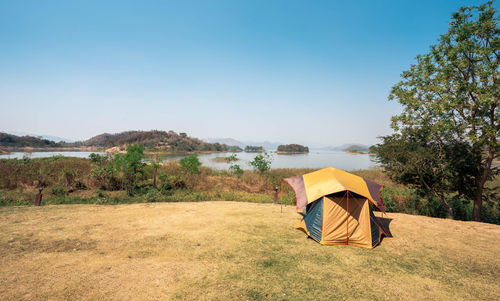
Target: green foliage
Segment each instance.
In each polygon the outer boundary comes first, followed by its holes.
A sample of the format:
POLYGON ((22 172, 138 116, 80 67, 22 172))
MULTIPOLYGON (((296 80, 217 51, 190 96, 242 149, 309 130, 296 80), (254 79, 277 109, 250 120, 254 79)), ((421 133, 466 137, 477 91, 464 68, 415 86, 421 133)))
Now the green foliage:
POLYGON ((96 189, 94 192, 96 197, 99 198, 108 198, 108 195, 103 191, 99 189, 96 189))
POLYGON ((179 164, 180 164, 183 171, 192 175, 196 174, 200 174, 200 172, 199 168, 202 164, 199 160, 197 155, 191 155, 183 158, 179 160, 179 164))
POLYGON ((56 184, 58 185, 53 186, 51 192, 54 195, 59 196, 63 196, 67 195, 68 191, 66 187, 65 186, 61 184, 56 184))
POLYGON ((250 167, 251 166, 262 174, 270 169, 272 161, 272 157, 266 152, 262 154, 258 154, 253 160, 249 162, 250 167))
POLYGON ((491 164, 494 158, 499 156, 500 117, 499 106, 500 85, 499 81, 500 33, 497 10, 489 2, 477 7, 465 7, 453 14, 448 32, 440 37, 439 44, 431 46, 429 53, 417 56, 417 62, 401 75, 403 80, 392 88, 389 98, 398 101, 403 107, 402 115, 392 117, 392 126, 396 134, 385 137, 383 143, 375 150, 381 162, 393 179, 401 183, 409 183, 426 193, 429 198, 437 198, 451 213, 452 209, 445 200, 447 193, 456 192, 469 199, 474 199, 474 207, 473 220, 480 220, 482 202, 487 196, 483 185, 500 171, 491 169, 491 164), (396 147, 400 147, 405 151, 398 151, 396 147))
POLYGON ((232 154, 231 156, 225 158, 227 163, 232 165, 230 165, 229 170, 230 171, 238 177, 240 177, 243 173, 244 172, 238 164, 231 164, 232 163, 239 161, 239 159, 236 154, 232 154))
POLYGON ((61 181, 68 187, 73 187, 75 183, 76 174, 75 171, 69 168, 63 168, 63 169, 61 172, 61 181))
POLYGON ((95 181, 99 188, 103 189, 112 190, 125 189, 129 195, 132 195, 138 181, 144 177, 144 169, 145 165, 142 161, 144 156, 143 153, 143 145, 128 145, 126 154, 119 154, 103 156, 96 154, 91 154, 90 159, 93 167, 90 173, 90 175, 95 181))
POLYGON ((229 170, 239 178, 244 172, 242 168, 237 164, 232 164, 229 168, 229 170))
POLYGON ((92 163, 92 168, 89 175, 94 181, 97 186, 101 189, 116 190, 122 188, 121 182, 119 178, 117 167, 117 158, 115 155, 114 159, 111 155, 101 155, 93 153, 90 156, 90 160, 92 163))
POLYGON ((122 174, 122 182, 128 194, 128 195, 132 195, 136 186, 137 182, 144 176, 144 167, 145 165, 142 161, 144 157, 143 150, 143 146, 139 144, 135 144, 127 146, 127 152, 123 155, 119 154, 115 155, 115 165, 122 174))
POLYGON ((233 154, 225 158, 225 159, 228 164, 232 164, 231 163, 239 161, 239 159, 236 154, 233 154))

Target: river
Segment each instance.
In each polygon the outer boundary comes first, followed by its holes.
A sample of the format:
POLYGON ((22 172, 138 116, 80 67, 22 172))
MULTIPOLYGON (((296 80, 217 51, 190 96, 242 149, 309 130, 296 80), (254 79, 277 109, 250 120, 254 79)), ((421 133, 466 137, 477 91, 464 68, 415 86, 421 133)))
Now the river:
MULTIPOLYGON (((271 168, 321 168, 329 166, 345 170, 368 169, 378 165, 373 161, 373 157, 366 154, 351 154, 341 151, 312 150, 306 154, 277 154, 273 152, 269 152, 272 158, 271 168)), ((58 155, 74 157, 88 158, 92 152, 34 152, 30 153, 20 152, 15 152, 5 155, 0 155, 0 159, 15 158, 21 159, 25 156, 32 158, 52 157, 58 155)), ((210 154, 199 154, 198 156, 203 165, 218 169, 227 169, 229 164, 222 162, 216 162, 211 159, 218 157, 230 156, 230 153, 212 153, 210 154)), ((240 160, 236 163, 243 169, 251 169, 248 163, 258 154, 241 152, 236 154, 240 160)), ((186 155, 168 155, 163 157, 163 161, 178 160, 186 155)), ((106 154, 104 153, 95 152, 101 154, 106 154)))

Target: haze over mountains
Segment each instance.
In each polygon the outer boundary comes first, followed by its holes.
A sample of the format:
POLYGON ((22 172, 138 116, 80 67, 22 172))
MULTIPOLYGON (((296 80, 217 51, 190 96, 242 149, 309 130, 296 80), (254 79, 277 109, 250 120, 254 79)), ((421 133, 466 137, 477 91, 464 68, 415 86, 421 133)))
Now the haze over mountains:
MULTIPOLYGON (((248 145, 255 146, 261 146, 267 150, 276 150, 279 145, 288 144, 290 143, 262 141, 264 142, 252 141, 241 141, 231 138, 203 138, 202 140, 206 142, 213 143, 219 143, 229 145, 234 145, 243 148, 248 145)), ((357 143, 353 144, 344 144, 336 146, 316 147, 318 146, 309 146, 310 149, 315 150, 340 151, 368 151, 370 146, 362 144, 357 143)))

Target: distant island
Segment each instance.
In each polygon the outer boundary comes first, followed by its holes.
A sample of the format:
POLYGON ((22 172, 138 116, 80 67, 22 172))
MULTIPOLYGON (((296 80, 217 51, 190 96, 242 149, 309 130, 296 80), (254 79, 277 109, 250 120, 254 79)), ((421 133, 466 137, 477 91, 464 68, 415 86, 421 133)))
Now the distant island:
POLYGON ((276 153, 281 154, 294 154, 309 153, 309 148, 306 146, 301 145, 297 144, 288 144, 286 145, 279 145, 277 149, 276 153))
POLYGON ((244 150, 245 152, 256 153, 264 152, 264 148, 261 146, 253 146, 249 145, 247 146, 246 146, 244 150))
POLYGON ((37 137, 29 136, 19 136, 0 132, 0 148, 7 152, 18 151, 93 151, 124 152, 127 145, 136 144, 140 144, 144 146, 145 152, 176 153, 219 152, 242 152, 241 148, 237 146, 229 146, 225 144, 204 142, 196 138, 190 137, 185 133, 177 133, 173 131, 167 131, 152 130, 150 131, 129 131, 113 134, 106 133, 96 136, 84 141, 72 142, 57 142, 37 137))

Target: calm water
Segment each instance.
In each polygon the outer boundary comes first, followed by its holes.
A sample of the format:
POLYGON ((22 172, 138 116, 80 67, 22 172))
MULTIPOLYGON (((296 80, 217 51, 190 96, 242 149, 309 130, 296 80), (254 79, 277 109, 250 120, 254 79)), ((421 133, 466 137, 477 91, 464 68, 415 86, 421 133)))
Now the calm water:
MULTIPOLYGON (((273 159, 271 167, 274 168, 321 168, 330 166, 345 170, 366 169, 377 165, 370 156, 363 154, 350 154, 340 151, 312 151, 307 154, 281 155, 273 153, 269 153, 273 159)), ((57 155, 72 157, 88 158, 92 152, 33 152, 29 154, 22 152, 15 152, 8 155, 0 155, 0 158, 22 158, 26 155, 32 158, 50 157, 57 155)), ((204 166, 220 169, 227 169, 230 165, 223 162, 215 162, 210 159, 218 157, 225 157, 230 155, 230 153, 213 153, 211 154, 202 154, 198 155, 200 160, 204 166)), ((236 154, 240 161, 237 162, 242 169, 253 169, 247 164, 258 154, 241 152, 236 154)), ((163 161, 177 160, 185 156, 178 155, 173 156, 166 156, 163 161)), ((106 154, 104 153, 95 152, 101 154, 106 154)))
POLYGON ((87 158, 89 157, 91 153, 95 153, 103 155, 107 154, 103 152, 83 152, 61 151, 57 151, 55 152, 33 152, 29 153, 25 152, 13 152, 9 154, 5 155, 0 155, 0 159, 15 159, 13 158, 21 159, 25 156, 29 157, 30 158, 40 158, 56 156, 60 155, 63 156, 70 157, 87 158))

